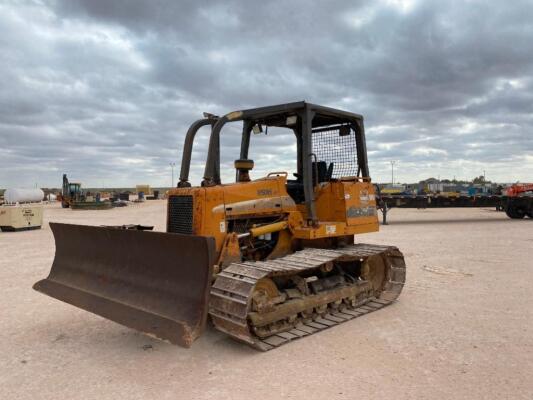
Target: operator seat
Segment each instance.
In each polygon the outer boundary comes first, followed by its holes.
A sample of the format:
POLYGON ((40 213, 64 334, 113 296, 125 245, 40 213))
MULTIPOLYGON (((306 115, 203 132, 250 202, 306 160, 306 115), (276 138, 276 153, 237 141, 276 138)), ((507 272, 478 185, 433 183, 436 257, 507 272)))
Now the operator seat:
MULTIPOLYGON (((334 163, 330 163, 329 165, 324 161, 320 161, 316 162, 312 162, 312 166, 313 182, 316 182, 317 184, 331 181, 333 171, 334 163), (318 171, 318 181, 316 176, 318 171)), ((303 181, 303 177, 297 173, 292 174, 298 179, 294 180, 287 180, 286 188, 287 192, 292 199, 298 204, 304 203, 305 199, 303 181)))

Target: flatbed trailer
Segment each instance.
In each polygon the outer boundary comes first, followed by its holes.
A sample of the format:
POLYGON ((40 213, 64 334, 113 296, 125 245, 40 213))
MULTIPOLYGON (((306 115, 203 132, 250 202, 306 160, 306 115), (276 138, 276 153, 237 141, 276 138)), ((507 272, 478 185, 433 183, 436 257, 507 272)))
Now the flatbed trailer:
POLYGON ((382 217, 383 225, 387 225, 387 213, 392 208, 418 208, 416 209, 461 207, 468 208, 494 207, 499 211, 505 211, 508 201, 508 196, 504 195, 494 195, 470 196, 466 195, 450 196, 442 196, 438 195, 378 195, 377 200, 378 207, 382 212, 382 217))

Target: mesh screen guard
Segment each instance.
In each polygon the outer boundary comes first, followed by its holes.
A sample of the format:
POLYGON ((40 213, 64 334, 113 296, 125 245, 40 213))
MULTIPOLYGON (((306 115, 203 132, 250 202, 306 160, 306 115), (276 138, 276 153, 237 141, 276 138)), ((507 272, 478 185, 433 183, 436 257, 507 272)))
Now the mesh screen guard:
POLYGON ((343 177, 354 176, 358 176, 358 168, 357 151, 356 134, 350 125, 337 125, 331 127, 315 129, 312 132, 312 151, 316 156, 318 162, 325 161, 328 167, 333 162, 333 171, 331 178, 337 179, 343 177))

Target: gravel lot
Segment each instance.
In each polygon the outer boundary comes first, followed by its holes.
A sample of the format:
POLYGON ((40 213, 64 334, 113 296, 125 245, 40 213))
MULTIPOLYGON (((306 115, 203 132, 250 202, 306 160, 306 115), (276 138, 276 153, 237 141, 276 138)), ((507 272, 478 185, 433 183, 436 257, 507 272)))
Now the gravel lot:
POLYGON ((0 335, 2 354, 0 358, 0 399, 262 399, 266 398, 319 399, 533 399, 533 220, 515 221, 491 209, 465 209, 391 210, 390 223, 379 232, 358 237, 361 242, 396 245, 404 252, 408 268, 407 284, 398 302, 389 307, 266 353, 260 353, 225 337, 211 328, 189 349, 180 348, 145 336, 122 326, 33 291, 31 285, 47 275, 54 256, 54 242, 47 221, 95 224, 139 223, 155 225, 157 230, 165 230, 165 202, 152 201, 124 208, 104 211, 82 211, 62 210, 57 204, 45 206, 45 224, 41 230, 15 233, 0 233, 0 335))

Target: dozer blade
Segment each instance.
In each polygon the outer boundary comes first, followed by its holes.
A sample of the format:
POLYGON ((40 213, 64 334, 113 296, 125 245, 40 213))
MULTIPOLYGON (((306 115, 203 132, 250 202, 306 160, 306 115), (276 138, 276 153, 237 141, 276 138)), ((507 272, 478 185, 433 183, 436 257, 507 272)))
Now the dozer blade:
POLYGON ((214 261, 215 246, 213 238, 207 237, 79 225, 50 223, 56 243, 56 252, 50 274, 47 278, 36 283, 32 288, 50 296, 99 315, 129 327, 188 348, 204 329, 208 310, 208 299, 214 261))

